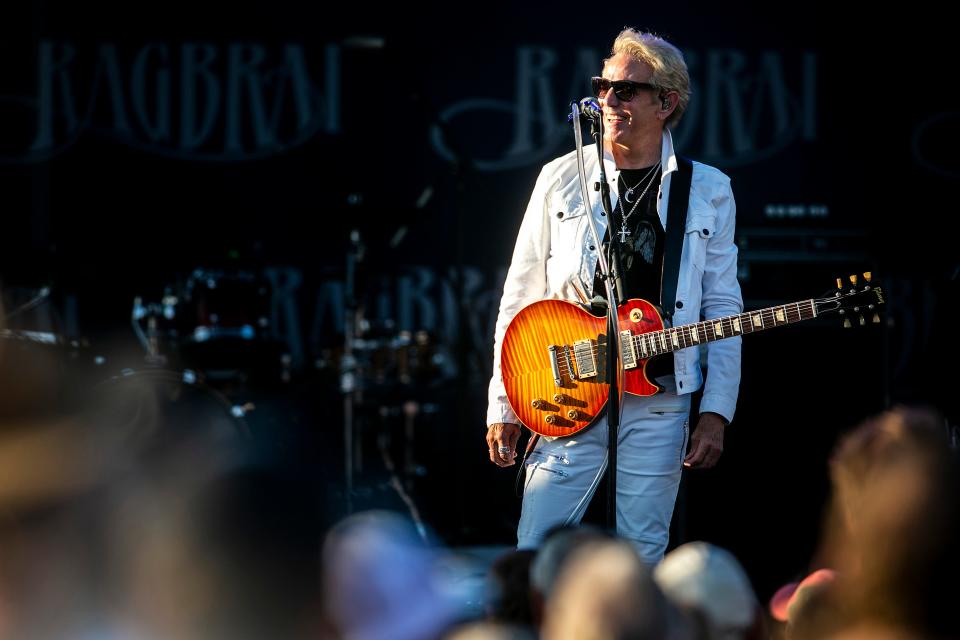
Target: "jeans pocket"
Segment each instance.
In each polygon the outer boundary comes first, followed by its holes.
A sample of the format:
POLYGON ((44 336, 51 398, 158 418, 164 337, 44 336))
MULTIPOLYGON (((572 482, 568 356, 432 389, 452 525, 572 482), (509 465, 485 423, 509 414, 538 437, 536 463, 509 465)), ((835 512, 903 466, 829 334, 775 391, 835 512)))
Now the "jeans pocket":
POLYGON ((648 411, 657 415, 672 415, 685 413, 689 408, 685 405, 663 405, 661 406, 653 406, 649 407, 648 411))
POLYGON ((529 455, 526 465, 526 470, 528 478, 538 469, 554 474, 560 477, 568 477, 568 472, 560 466, 570 464, 566 457, 556 454, 546 454, 540 451, 535 450, 529 455))

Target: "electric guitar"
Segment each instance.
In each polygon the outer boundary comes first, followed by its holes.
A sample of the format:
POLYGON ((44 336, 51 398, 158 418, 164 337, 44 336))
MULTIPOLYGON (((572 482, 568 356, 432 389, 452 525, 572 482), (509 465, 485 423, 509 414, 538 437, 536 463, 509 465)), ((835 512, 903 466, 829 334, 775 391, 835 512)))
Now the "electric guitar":
MULTIPOLYGON (((575 303, 558 300, 545 300, 531 304, 520 311, 507 328, 502 344, 501 371, 508 401, 521 422, 532 431, 547 436, 569 436, 587 427, 601 415, 609 395, 606 357, 608 345, 606 316, 595 316, 575 303)), ((661 389, 647 378, 645 368, 650 358, 698 345, 795 323, 831 313, 843 315, 845 327, 853 325, 849 317, 856 316, 860 325, 867 323, 864 314, 879 323, 879 311, 885 303, 882 289, 873 282, 869 272, 863 274, 863 282, 859 287, 857 275, 850 276, 851 287, 845 289, 840 278, 835 291, 825 296, 665 329, 661 316, 654 305, 642 299, 630 299, 618 307, 618 321, 621 339, 623 376, 620 386, 625 393, 649 397, 661 389)))

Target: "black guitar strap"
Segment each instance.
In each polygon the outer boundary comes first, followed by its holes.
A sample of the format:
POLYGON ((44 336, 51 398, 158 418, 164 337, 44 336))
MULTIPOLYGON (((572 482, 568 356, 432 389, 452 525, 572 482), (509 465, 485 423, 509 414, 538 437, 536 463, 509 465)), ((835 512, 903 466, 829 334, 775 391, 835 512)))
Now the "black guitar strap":
POLYGON ((667 214, 667 221, 662 279, 661 306, 665 319, 671 319, 674 314, 681 258, 692 179, 692 163, 689 159, 677 156, 678 170, 671 178, 670 193, 667 214))

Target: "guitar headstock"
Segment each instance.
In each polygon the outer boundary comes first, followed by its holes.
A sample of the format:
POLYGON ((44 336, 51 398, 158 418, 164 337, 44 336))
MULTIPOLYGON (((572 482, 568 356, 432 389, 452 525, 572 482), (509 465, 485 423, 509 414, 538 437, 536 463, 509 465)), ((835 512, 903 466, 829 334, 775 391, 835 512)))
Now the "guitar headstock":
POLYGON ((846 284, 842 278, 837 278, 837 288, 814 300, 818 315, 836 312, 843 317, 844 327, 848 328, 857 323, 862 326, 869 322, 880 323, 879 311, 885 306, 885 297, 881 286, 873 277, 872 272, 865 272, 860 276, 851 273, 846 284))

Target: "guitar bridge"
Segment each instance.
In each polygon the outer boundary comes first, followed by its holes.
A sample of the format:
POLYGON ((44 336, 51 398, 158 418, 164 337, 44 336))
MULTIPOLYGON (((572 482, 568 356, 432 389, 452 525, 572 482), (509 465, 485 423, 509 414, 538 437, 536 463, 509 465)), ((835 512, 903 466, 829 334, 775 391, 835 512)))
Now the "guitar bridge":
POLYGON ((554 378, 555 386, 562 386, 562 379, 559 368, 558 355, 557 356, 558 349, 557 345, 549 345, 548 349, 551 367, 554 378))
POLYGON ((564 373, 571 381, 579 379, 574 364, 574 358, 571 354, 571 348, 566 345, 550 345, 548 348, 550 359, 551 367, 554 378, 555 385, 559 387, 564 386, 564 373))
POLYGON ((562 355, 563 361, 566 365, 570 381, 578 379, 577 372, 575 368, 573 358, 571 355, 571 351, 569 346, 565 345, 562 348, 562 355))

